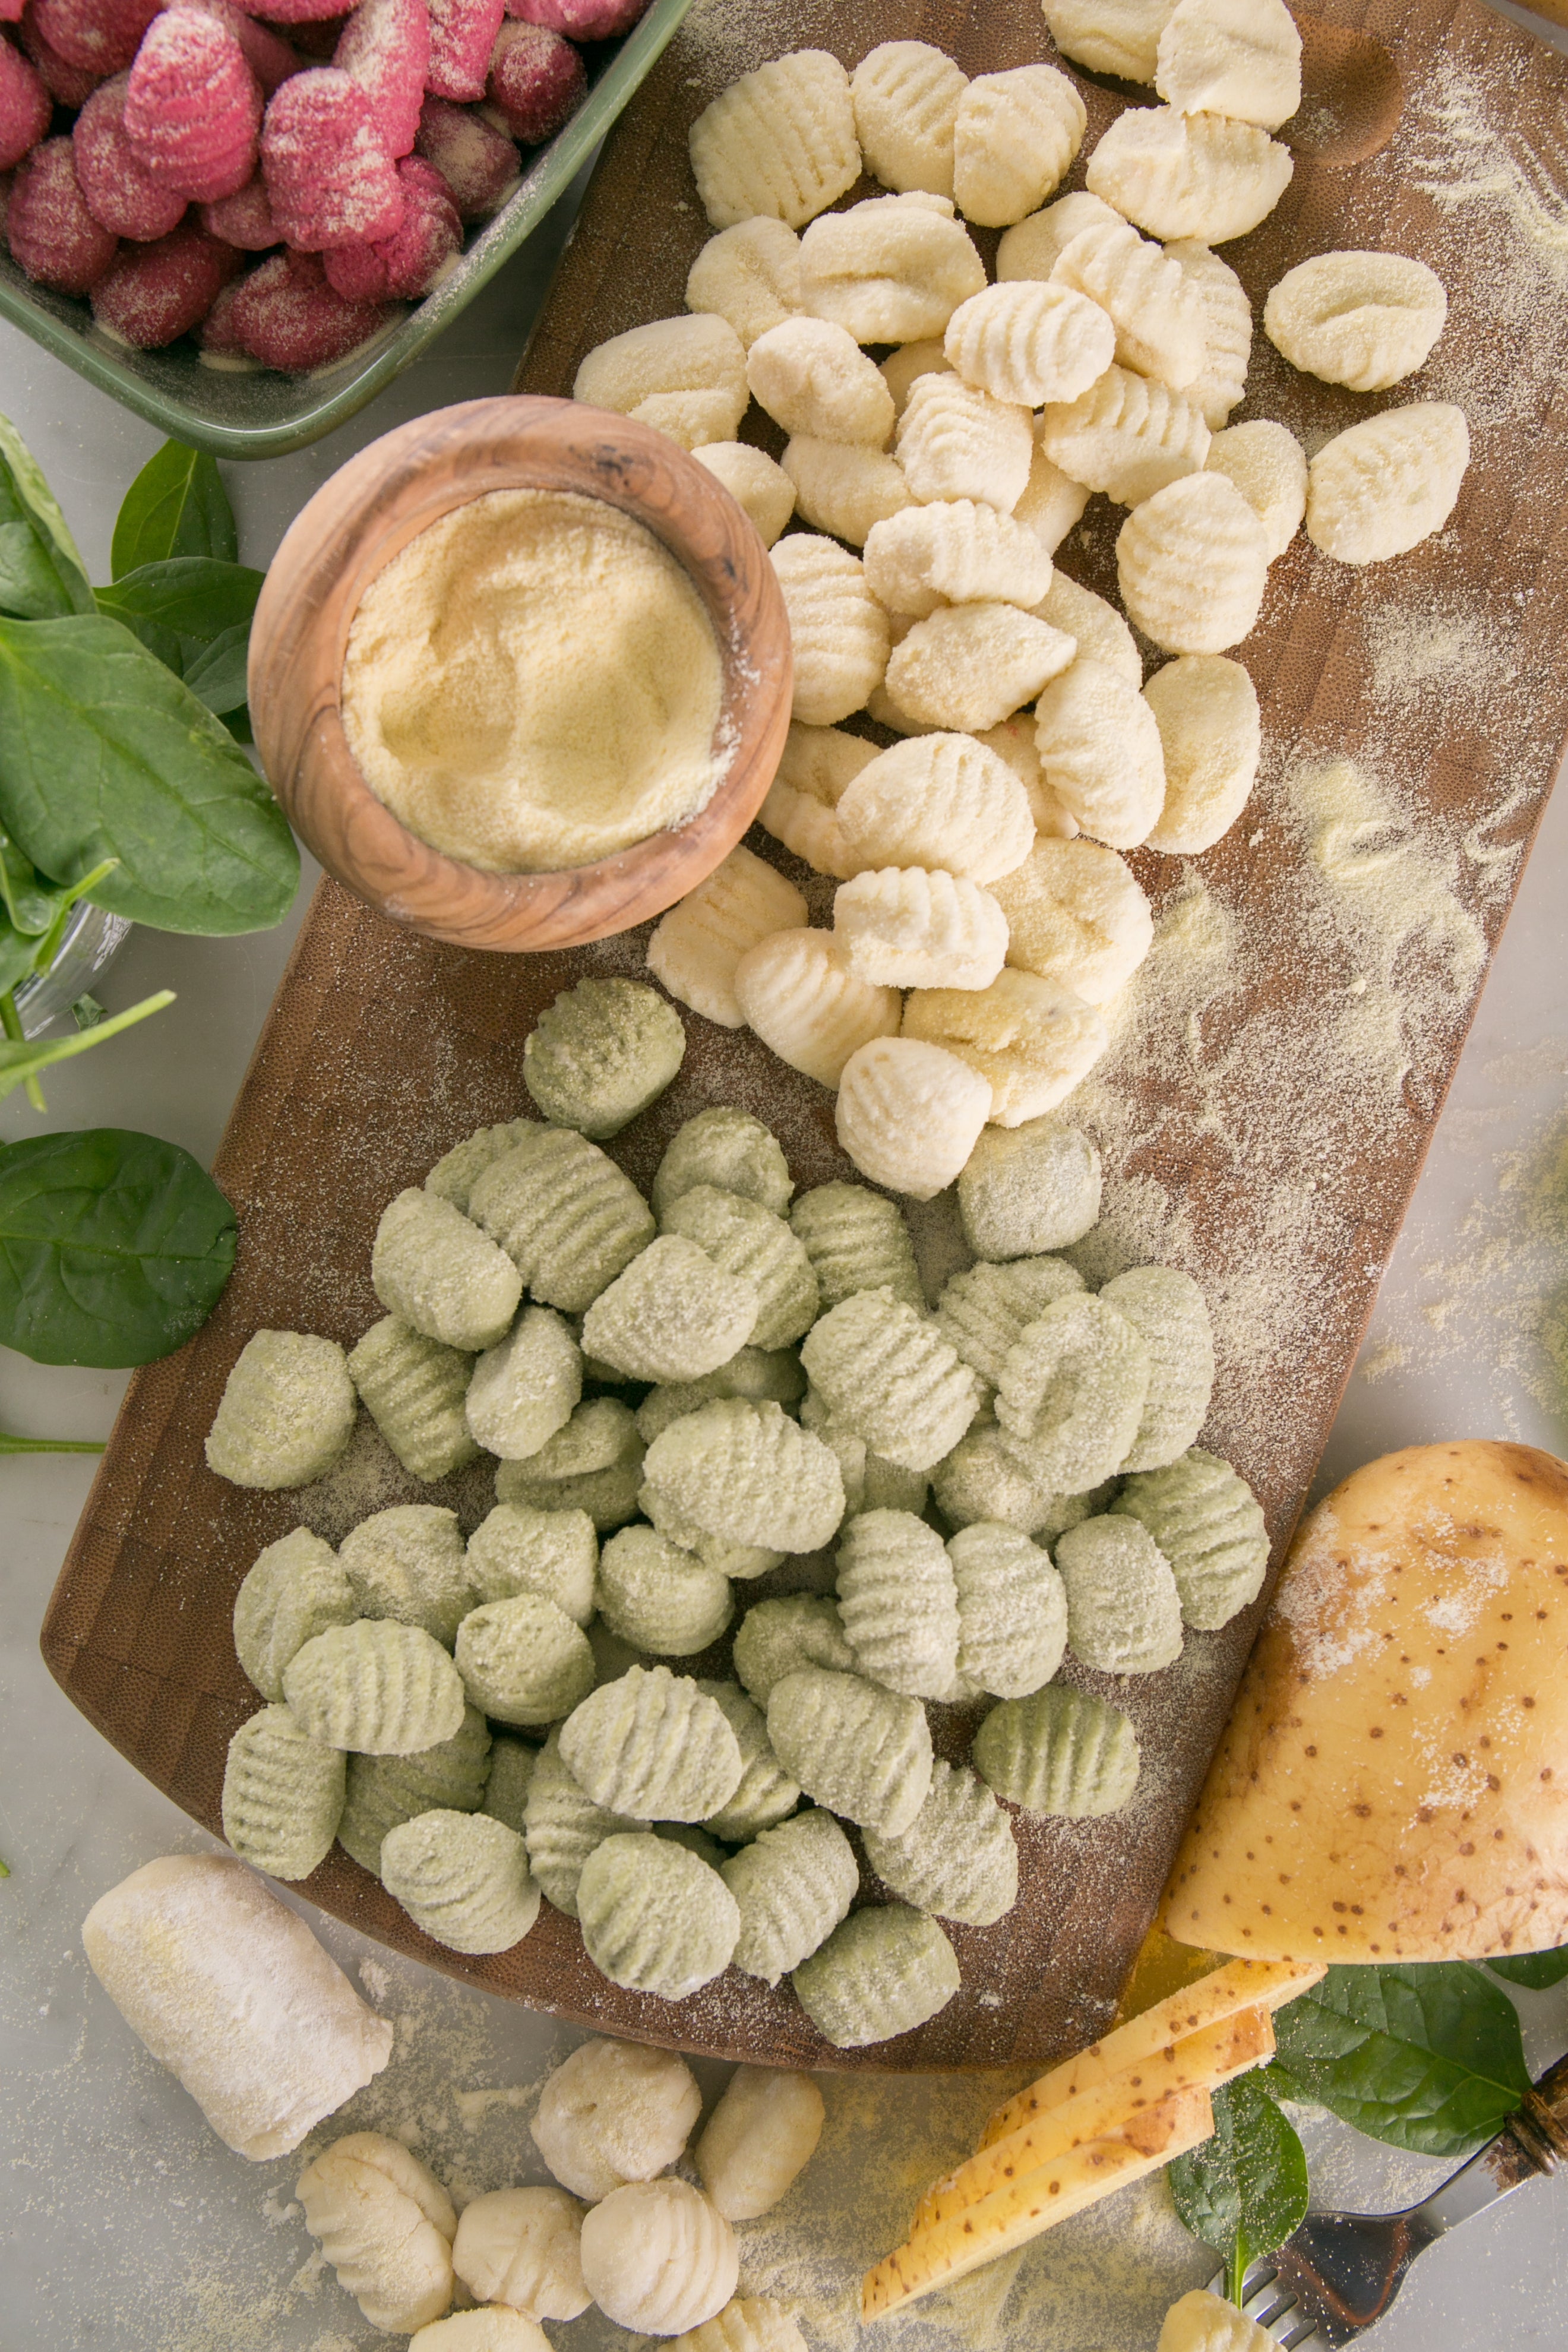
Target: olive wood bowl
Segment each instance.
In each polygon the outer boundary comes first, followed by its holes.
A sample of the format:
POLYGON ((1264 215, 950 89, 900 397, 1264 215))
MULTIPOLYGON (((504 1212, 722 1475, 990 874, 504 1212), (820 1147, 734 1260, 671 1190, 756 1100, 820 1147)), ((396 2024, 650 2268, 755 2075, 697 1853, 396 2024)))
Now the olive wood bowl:
POLYGON ((661 912, 699 885, 741 839, 772 782, 789 721, 793 677, 787 618, 772 564, 754 526, 717 480, 668 437, 632 420, 562 399, 504 395, 447 407, 393 430, 352 458, 316 492, 289 530, 268 572, 251 629, 248 687, 253 729, 264 772, 300 836, 331 874, 384 916, 430 938, 461 947, 516 952, 569 948, 625 929, 661 912), (420 531, 475 496, 520 487, 596 496, 643 522, 680 562, 704 602, 720 646, 724 685, 718 734, 732 750, 710 802, 693 818, 589 866, 537 874, 491 874, 447 856, 414 835, 370 790, 351 751, 340 713, 340 684, 352 620, 369 582, 420 531))

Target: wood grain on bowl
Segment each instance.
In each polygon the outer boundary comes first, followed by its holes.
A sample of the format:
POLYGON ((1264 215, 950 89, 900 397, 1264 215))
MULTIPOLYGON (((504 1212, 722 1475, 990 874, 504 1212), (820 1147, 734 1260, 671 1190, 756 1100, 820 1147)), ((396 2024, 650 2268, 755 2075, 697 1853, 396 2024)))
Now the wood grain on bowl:
MULTIPOLYGON (((1568 63, 1471 0, 1347 0, 1323 16, 1387 49, 1405 93, 1393 142, 1351 165, 1302 154, 1279 213, 1226 253, 1255 299, 1309 252, 1378 245, 1428 259, 1451 291, 1450 325, 1422 375, 1373 402, 1292 374, 1259 335, 1245 415, 1279 415, 1313 446, 1363 414, 1411 398, 1458 399, 1470 414, 1476 457, 1452 525, 1397 563, 1352 572, 1298 541, 1274 569, 1260 625, 1239 650, 1263 700, 1267 765, 1253 805, 1226 840, 1196 862, 1133 854, 1160 917, 1159 939, 1110 1058, 1074 1101, 1108 1155, 1107 1229, 1132 1255, 1170 1254, 1203 1281, 1220 1323, 1221 1372, 1204 1443, 1233 1460, 1262 1498, 1278 1559, 1298 1516, 1411 1192, 1568 728, 1561 614, 1568 605, 1568 330, 1557 249, 1507 197, 1508 173, 1551 152, 1568 102, 1568 63), (1375 793, 1348 816, 1311 780, 1347 758, 1375 793)), ((256 1550, 302 1518, 332 1536, 378 1504, 425 1496, 368 1457, 300 1496, 241 1494, 207 1473, 201 1445, 230 1364, 258 1325, 303 1327, 353 1341, 376 1316, 367 1262, 380 1208, 468 1129, 525 1109, 521 1045, 545 1003, 586 971, 640 970, 647 929, 596 948, 531 958, 458 953, 384 924, 331 882, 324 883, 259 1044, 216 1168, 241 1216, 237 1272, 214 1321, 178 1358, 138 1374, 49 1609, 44 1651, 64 1687, 113 1743, 196 1819, 216 1830, 226 1741, 257 1703, 234 1657, 228 1612, 256 1550)), ((1024 1897, 995 1927, 954 1929, 963 1990, 926 2027, 889 2044, 837 2054, 817 2041, 790 1995, 734 1973, 676 2007, 616 1990, 587 1965, 575 1927, 553 1913, 512 1953, 470 1961, 427 1943, 371 1879, 336 1853, 303 1889, 325 1908, 438 1968, 600 2030, 753 2061, 910 2070, 1051 2063, 1108 2023, 1228 1713, 1259 1611, 1198 1635, 1166 1675, 1115 1682, 1068 1670, 1133 1715, 1144 1751, 1143 1786, 1129 1813, 1096 1822, 1020 1822, 1024 1897)), ((1038 0, 876 1, 852 15, 832 0, 698 11, 609 143, 521 379, 528 393, 566 392, 584 351, 606 335, 681 309, 686 269, 705 232, 686 167, 686 128, 717 89, 766 56, 811 41, 855 58, 886 37, 939 39, 972 71, 1042 55, 1038 0)), ((612 1147, 645 1184, 675 1126, 707 1103, 738 1102, 776 1127, 799 1186, 852 1173, 835 1146, 832 1097, 783 1066, 752 1036, 692 1018, 678 1085, 612 1147)), ((1115 513, 1097 499, 1059 560, 1089 587, 1113 585, 1115 513)), ((472 1472, 429 1494, 476 1524, 489 1496, 472 1472)), ((819 923, 831 890, 754 830, 750 842, 807 887, 819 923)), ((942 1202, 914 1216, 933 1261, 952 1241, 942 1202)), ((936 1709, 938 1746, 960 1751, 970 1719, 936 1709)), ((1118 101, 1086 85, 1094 134, 1118 101)))

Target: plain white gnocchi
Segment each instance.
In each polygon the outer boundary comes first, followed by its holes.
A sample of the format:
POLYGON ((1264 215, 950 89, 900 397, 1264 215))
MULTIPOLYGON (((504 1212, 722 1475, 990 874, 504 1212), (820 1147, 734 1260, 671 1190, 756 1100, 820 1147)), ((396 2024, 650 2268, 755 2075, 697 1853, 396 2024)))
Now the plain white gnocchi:
POLYGON ((691 450, 708 442, 733 440, 748 401, 744 350, 732 326, 722 317, 701 314, 667 320, 635 328, 594 348, 582 362, 574 383, 574 399, 648 423, 691 450))
POLYGON ((930 337, 897 347, 880 364, 880 371, 894 400, 896 415, 901 416, 913 383, 923 374, 952 373, 941 338, 930 337))
POLYGON ((885 187, 896 192, 924 191, 952 198, 954 123, 968 82, 964 73, 942 50, 921 41, 888 41, 872 49, 853 71, 850 87, 860 145, 866 164, 885 187))
POLYGON ((1042 0, 1043 12, 1054 41, 1062 53, 1085 67, 1145 85, 1153 81, 1160 36, 1173 10, 1174 0, 1042 0))
POLYGON ((1176 481, 1134 508, 1117 538, 1118 569, 1122 598, 1131 620, 1156 644, 1176 653, 1218 653, 1240 642, 1257 623, 1267 582, 1268 541, 1261 520, 1236 486, 1224 474, 1205 472, 1176 481))
POLYGON ((1082 656, 1038 697, 1036 708, 1036 742, 1045 782, 1087 835, 1114 849, 1131 848, 1145 840, 1160 814, 1165 788, 1158 730, 1142 697, 1113 671, 1082 656))
MULTIPOLYGON (((1199 376, 1205 355, 1205 319, 1199 297, 1179 265, 1127 223, 1086 226, 1060 252, 1052 270, 1053 283, 1077 291, 1105 313, 1114 329, 1114 348, 1097 373, 1114 357, 1122 366, 1181 390, 1199 376)), ((1074 399, 1087 383, 1042 394, 1041 399, 1074 399)))
POLYGON ((1102 1015, 1058 983, 1008 967, 984 991, 915 991, 906 1001, 901 1035, 939 1046, 964 1061, 987 1083, 991 1092, 990 1121, 1005 1128, 1014 1128, 1052 1110, 1079 1083, 1106 1050, 1110 1036, 1102 1015))
POLYGON ((1447 323, 1447 293, 1433 269, 1411 257, 1383 252, 1336 251, 1316 256, 1292 268, 1271 290, 1265 304, 1263 330, 1290 364, 1320 378, 1365 394, 1387 389, 1422 367, 1447 323))
POLYGON ((1107 600, 1084 588, 1058 568, 1045 599, 1036 609, 1037 615, 1075 640, 1079 657, 1089 657, 1108 667, 1134 688, 1142 688, 1143 675, 1142 661, 1128 623, 1107 600))
POLYGON ((451 2254, 455 2273, 480 2303, 504 2305, 535 2318, 573 2319, 587 2308, 591 2299, 582 2275, 580 2250, 583 2208, 563 2190, 541 2186, 498 2190, 470 2200, 458 2220, 451 2254))
POLYGON ((820 317, 789 318, 757 337, 746 358, 746 377, 752 394, 787 434, 882 448, 892 432, 895 419, 892 396, 879 372, 844 328, 820 317))
POLYGON ((1028 860, 994 888, 1009 926, 1008 964, 1064 986, 1095 1007, 1107 1004, 1150 951, 1153 934, 1152 911, 1148 898, 1124 860, 1113 850, 1085 837, 1037 839, 1028 860))
POLYGON ((851 1056, 841 1076, 836 1119, 838 1142, 856 1166, 874 1182, 920 1200, 931 1199, 961 1173, 992 1110, 991 1084, 960 1056, 938 1045, 902 1036, 876 1041, 851 1056))
POLYGON ((1053 554, 1083 514, 1089 495, 1087 486, 1074 481, 1049 457, 1040 441, 1037 424, 1036 442, 1028 480, 1013 510, 1013 520, 1027 528, 1048 553, 1053 554))
POLYGON ((1071 401, 1089 388, 1109 365, 1116 345, 1116 330, 1101 303, 1073 285, 1019 280, 990 286, 958 307, 947 327, 943 352, 961 379, 1006 403, 1034 408, 1047 401, 1071 401))
POLYGON ((1027 484, 1034 456, 1033 422, 1026 405, 1000 401, 949 373, 921 374, 910 386, 898 428, 896 448, 913 496, 921 502, 973 499, 1011 513, 1027 484))
POLYGON ((924 726, 973 734, 999 723, 1032 699, 1074 659, 1075 643, 1047 623, 1009 603, 992 601, 943 606, 912 626, 891 651, 885 670, 887 691, 903 712, 924 726))
POLYGON ((732 226, 764 215, 798 230, 851 187, 862 168, 848 78, 838 59, 822 49, 789 53, 742 77, 714 100, 691 126, 689 150, 694 176, 709 220, 716 229, 732 226))
POLYGON ((1198 299, 1204 320, 1204 358, 1197 376, 1184 387, 1184 396, 1213 431, 1219 428, 1244 396, 1250 362, 1254 324, 1250 303, 1237 274, 1205 244, 1193 240, 1174 240, 1165 246, 1168 257, 1178 263, 1198 299))
POLYGON ((1310 462, 1306 518, 1308 535, 1323 552, 1352 565, 1380 562, 1407 551, 1445 525, 1457 503, 1469 456, 1468 427, 1462 409, 1450 404, 1423 403, 1381 413, 1350 427, 1325 445, 1310 462))
POLYGON ((760 449, 733 440, 706 444, 690 454, 713 475, 747 514, 767 548, 773 547, 795 512, 795 488, 784 469, 760 449))
POLYGON ((746 349, 762 334, 800 310, 800 256, 798 236, 784 221, 767 215, 742 221, 711 237, 695 258, 688 276, 686 296, 688 310, 723 317, 746 349))
POLYGON ((911 504, 909 485, 895 457, 869 446, 796 436, 788 442, 783 456, 782 467, 793 488, 798 513, 814 529, 861 546, 873 528, 911 504))
POLYGON ((1040 446, 1052 462, 1071 478, 1122 504, 1134 506, 1182 477, 1199 471, 1205 462, 1210 436, 1202 417, 1181 394, 1163 383, 1111 364, 1088 391, 1072 403, 1047 404, 1039 421, 1040 446))
POLYGON ((737 2068, 695 2147, 694 2160, 704 2187, 720 2213, 731 2221, 757 2218, 776 2207, 816 2151, 826 2118, 823 2096, 810 2075, 744 2064, 737 2068))
POLYGON ((743 955, 762 940, 784 929, 805 926, 808 919, 805 898, 782 874, 742 845, 733 849, 707 879, 660 919, 647 943, 647 965, 678 1000, 722 1026, 738 1029, 745 1024, 734 990, 735 971, 743 955))
POLYGON ((816 870, 843 880, 849 873, 837 817, 837 805, 851 781, 877 754, 877 745, 835 728, 796 724, 790 727, 777 772, 758 815, 762 826, 816 870))
POLYGON ((847 951, 851 968, 859 977, 884 986, 984 987, 995 977, 1006 956, 1006 923, 995 898, 980 885, 942 871, 890 868, 862 873, 842 886, 835 896, 834 929, 847 951))
POLYGON ((893 747, 866 765, 838 802, 838 822, 847 855, 858 870, 926 866, 989 884, 1021 863, 1033 844, 1035 827, 1026 795, 1008 765, 967 734, 939 731, 893 747))
POLYGON ((1122 216, 1100 198, 1080 190, 1061 197, 1005 230, 998 244, 996 272, 997 283, 1026 279, 1048 280, 1063 249, 1082 229, 1092 225, 1121 226, 1122 216))
POLYGON ((362 2131, 332 2142, 300 2176, 295 2188, 308 2227, 343 2287, 373 2326, 389 2332, 410 2333, 446 2313, 453 2293, 451 2246, 458 2221, 450 2200, 431 2173, 398 2141, 380 2133, 362 2131))
POLYGON ((802 301, 807 311, 841 325, 859 342, 906 342, 942 334, 954 309, 985 284, 984 265, 962 223, 953 218, 950 203, 939 196, 917 193, 871 198, 814 222, 802 242, 802 301))
POLYGON ((1054 570, 1048 553, 1027 525, 981 502, 963 499, 915 505, 878 524, 868 536, 864 554, 867 580, 876 598, 892 614, 924 619, 944 604, 1005 600, 1032 609, 1048 593, 1054 570))
POLYGON ((1301 40, 1285 0, 1179 0, 1161 31, 1155 60, 1154 87, 1167 103, 1185 114, 1212 113, 1275 130, 1297 111, 1301 100, 1301 40))
POLYGON ((1249 233, 1274 209, 1293 174, 1290 152, 1258 126, 1215 113, 1188 114, 1163 107, 1129 109, 1111 124, 1090 157, 1087 173, 1088 187, 1153 237, 1219 244, 1249 233))
POLYGON ((1149 845, 1168 854, 1198 855, 1222 837, 1241 813, 1256 780, 1261 748, 1260 717, 1256 691, 1246 669, 1223 655, 1184 655, 1152 676, 1144 695, 1159 726, 1166 775, 1166 796, 1160 818, 1149 837, 1149 845))
POLYGON ((793 717, 810 726, 829 726, 858 710, 884 677, 890 643, 888 617, 868 589, 861 562, 827 537, 795 533, 778 543, 770 553, 788 615, 794 662, 793 717))
POLYGON ((845 1063, 855 1051, 876 1038, 897 1034, 901 1006, 898 990, 864 981, 852 971, 843 942, 832 933, 813 929, 783 931, 759 943, 742 961, 734 977, 737 998, 753 1032, 787 1065, 836 1089, 845 1063))
POLYGON ((978 77, 971 81, 959 104, 955 120, 953 194, 961 213, 980 226, 1002 226, 1020 221, 1041 205, 1064 176, 1077 154, 1087 127, 1087 112, 1073 83, 1054 67, 1039 64, 978 77))
POLYGON ((609 2319, 623 2327, 661 2336, 675 2336, 711 2320, 733 2296, 738 2276, 738 2252, 732 2230, 706 2196, 678 2178, 639 2180, 612 2190, 585 2218, 581 2239, 582 2273, 592 2297, 609 2319))
POLYGON ((701 2110, 701 2095, 689 2068, 676 2053, 639 2045, 596 2039, 581 2044, 546 2081, 530 2129, 541 2156, 556 2180, 575 2196, 596 2202, 627 2182, 649 2180, 678 2160, 701 2110))
POLYGON ((1268 560, 1272 562, 1284 552, 1304 518, 1308 484, 1308 462, 1304 449, 1288 427, 1268 419, 1256 419, 1215 433, 1211 440, 1205 470, 1225 475, 1242 494, 1264 525, 1268 560))

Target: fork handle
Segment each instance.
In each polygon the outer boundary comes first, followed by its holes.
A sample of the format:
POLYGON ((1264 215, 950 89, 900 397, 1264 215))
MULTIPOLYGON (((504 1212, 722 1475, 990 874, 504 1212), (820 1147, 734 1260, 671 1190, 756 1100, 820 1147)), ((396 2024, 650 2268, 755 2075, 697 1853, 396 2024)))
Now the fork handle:
POLYGON ((1568 2160, 1568 2054, 1563 2055, 1539 2078, 1510 2119, 1507 2127, 1542 2174, 1552 2174, 1568 2160))

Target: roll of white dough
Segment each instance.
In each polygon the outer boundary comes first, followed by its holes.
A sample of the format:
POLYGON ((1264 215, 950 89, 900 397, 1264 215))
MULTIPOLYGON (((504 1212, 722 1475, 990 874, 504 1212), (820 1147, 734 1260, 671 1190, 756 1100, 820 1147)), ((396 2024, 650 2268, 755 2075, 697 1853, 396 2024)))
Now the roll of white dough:
POLYGON ((92 1970, 132 2029, 195 2099, 215 2131, 232 2148, 255 2161, 295 2149, 317 2123, 341 2106, 388 2063, 394 2028, 368 2007, 304 1924, 243 1864, 227 1856, 192 1854, 163 1857, 141 1867, 98 1900, 82 1924, 82 1939, 92 1970))

